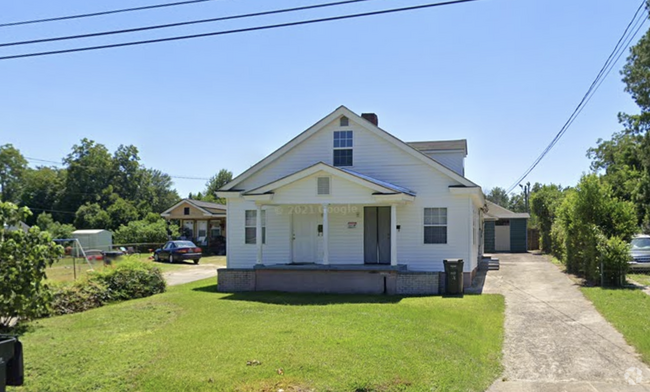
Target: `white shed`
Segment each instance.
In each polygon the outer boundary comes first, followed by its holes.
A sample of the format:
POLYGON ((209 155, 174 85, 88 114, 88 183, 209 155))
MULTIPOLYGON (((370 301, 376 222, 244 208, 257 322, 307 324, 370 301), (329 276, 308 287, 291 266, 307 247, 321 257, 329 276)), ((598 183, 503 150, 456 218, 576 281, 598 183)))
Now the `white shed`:
POLYGON ((78 239, 79 243, 84 250, 84 251, 93 250, 112 251, 112 233, 107 230, 97 229, 95 230, 77 230, 72 233, 72 237, 78 239))

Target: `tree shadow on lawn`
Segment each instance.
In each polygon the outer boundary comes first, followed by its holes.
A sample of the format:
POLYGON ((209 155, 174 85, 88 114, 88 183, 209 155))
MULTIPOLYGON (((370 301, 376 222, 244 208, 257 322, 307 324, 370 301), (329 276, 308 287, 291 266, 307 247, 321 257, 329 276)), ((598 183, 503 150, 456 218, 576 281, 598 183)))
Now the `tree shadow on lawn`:
MULTIPOLYGON (((337 294, 313 293, 295 293, 275 292, 269 291, 267 292, 247 292, 226 294, 219 300, 256 302, 270 304, 299 306, 308 305, 354 304, 395 304, 407 297, 395 295, 391 295, 337 294)), ((216 284, 213 284, 194 288, 193 291, 212 293, 218 293, 216 284)))

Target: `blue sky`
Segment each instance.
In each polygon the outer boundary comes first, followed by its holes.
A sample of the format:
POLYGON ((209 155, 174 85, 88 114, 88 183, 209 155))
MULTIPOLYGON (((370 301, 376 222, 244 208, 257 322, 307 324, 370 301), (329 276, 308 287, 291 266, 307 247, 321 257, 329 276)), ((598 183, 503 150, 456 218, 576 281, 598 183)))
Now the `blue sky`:
MULTIPOLYGON (((343 103, 354 112, 377 112, 381 127, 405 141, 468 139, 467 177, 488 189, 495 186, 508 187, 517 179, 560 129, 600 69, 640 2, 636 0, 486 0, 405 13, 321 24, 143 46, 0 62, 0 144, 13 143, 27 157, 58 161, 84 136, 115 149, 120 143, 138 146, 143 163, 173 175, 209 177, 223 167, 239 174, 343 103)), ((589 167, 586 150, 619 129, 616 113, 637 111, 618 74, 623 58, 565 136, 527 179, 532 182, 574 184, 589 167)), ((319 3, 315 0, 218 0, 200 4, 73 21, 0 28, 1 42, 139 26, 319 3)), ((412 0, 376 0, 361 4, 278 16, 187 27, 108 38, 0 49, 0 55, 211 31, 426 3, 412 0)), ((0 23, 21 20, 152 4, 158 1, 130 0, 109 2, 26 0, 0 3, 0 23)), ((175 179, 175 184, 181 196, 204 189, 204 181, 175 179)))

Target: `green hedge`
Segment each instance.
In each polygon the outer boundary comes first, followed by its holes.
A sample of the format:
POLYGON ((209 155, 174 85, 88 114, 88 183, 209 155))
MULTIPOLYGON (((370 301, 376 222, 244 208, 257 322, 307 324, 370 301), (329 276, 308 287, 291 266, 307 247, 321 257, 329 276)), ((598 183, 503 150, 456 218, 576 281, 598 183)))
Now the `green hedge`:
POLYGON ((55 285, 52 289, 51 315, 60 315, 80 312, 99 307, 113 301, 117 301, 141 298, 164 292, 166 288, 166 283, 159 268, 137 261, 125 261, 112 268, 107 268, 99 272, 91 272, 88 279, 82 280, 70 285, 55 285))
POLYGON ((112 300, 124 300, 141 298, 164 292, 166 288, 166 283, 160 269, 154 266, 137 261, 126 261, 117 265, 113 268, 107 268, 99 272, 92 272, 90 276, 90 281, 99 283, 105 285, 108 289, 112 300))

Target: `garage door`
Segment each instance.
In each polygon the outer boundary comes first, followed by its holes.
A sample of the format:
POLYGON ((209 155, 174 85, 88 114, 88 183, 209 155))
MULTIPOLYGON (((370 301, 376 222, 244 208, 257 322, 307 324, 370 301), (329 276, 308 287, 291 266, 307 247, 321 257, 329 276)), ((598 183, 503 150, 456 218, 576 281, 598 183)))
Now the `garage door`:
POLYGON ((497 224, 495 227, 495 248, 496 252, 501 251, 510 252, 510 226, 504 224, 498 225, 503 222, 497 222, 497 224))

